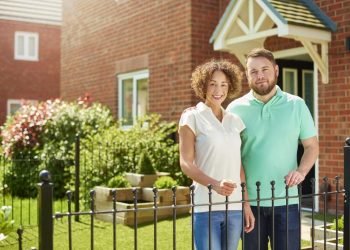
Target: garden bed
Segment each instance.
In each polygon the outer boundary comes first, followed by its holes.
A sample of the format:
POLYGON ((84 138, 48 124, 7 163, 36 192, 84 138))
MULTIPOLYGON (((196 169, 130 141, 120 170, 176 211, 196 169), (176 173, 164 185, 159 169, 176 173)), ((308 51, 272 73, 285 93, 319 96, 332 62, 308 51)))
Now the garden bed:
MULTIPOLYGON (((154 195, 152 188, 139 188, 138 193, 138 199, 137 208, 151 208, 148 210, 138 210, 137 215, 138 223, 153 222, 154 211, 152 209, 154 205, 153 199, 154 195)), ((173 214, 173 208, 161 208, 165 206, 171 206, 173 201, 172 200, 173 195, 171 189, 160 189, 158 192, 157 206, 160 207, 157 211, 157 218, 160 219, 170 218, 173 214)), ((96 194, 95 205, 96 211, 111 210, 113 209, 112 197, 111 192, 112 188, 100 187, 95 187, 96 194)), ((124 188, 122 189, 117 189, 117 196, 116 209, 119 210, 134 209, 132 188, 124 188)), ((176 196, 176 205, 186 205, 190 203, 189 192, 188 187, 177 187, 176 196)), ((116 217, 117 223, 121 223, 130 226, 134 225, 134 211, 127 211, 125 212, 117 212, 116 217)), ((112 214, 98 214, 95 218, 103 221, 112 222, 113 218, 112 214)), ((184 208, 176 208, 176 213, 177 215, 189 213, 190 209, 188 206, 184 208)))
MULTIPOLYGON (((318 240, 323 240, 324 238, 324 226, 322 225, 320 226, 315 226, 314 231, 314 237, 315 241, 318 240)), ((327 224, 326 227, 326 239, 330 239, 334 238, 335 240, 336 236, 336 230, 332 230, 331 227, 334 224, 327 224)), ((343 232, 338 230, 338 238, 342 238, 343 236, 343 232)), ((311 230, 313 229, 309 229, 311 230)), ((311 235, 311 231, 310 232, 311 235)))
MULTIPOLYGON (((336 239, 334 238, 328 239, 327 237, 326 246, 327 250, 334 250, 338 249, 339 250, 343 250, 344 248, 342 244, 338 243, 338 248, 336 248, 336 239)), ((319 240, 315 241, 315 249, 324 249, 324 241, 322 240, 319 240)), ((339 241, 339 238, 338 239, 339 241)))
MULTIPOLYGON (((331 229, 332 225, 333 224, 327 224, 326 227, 326 245, 327 249, 331 250, 336 249, 336 230, 331 229)), ((315 226, 314 231, 315 249, 324 249, 324 227, 323 225, 321 226, 315 226)), ((342 231, 338 231, 338 240, 342 238, 343 238, 343 233, 342 231)), ((338 248, 339 250, 343 249, 343 245, 338 243, 338 248)), ((311 230, 310 233, 312 232, 311 230)))

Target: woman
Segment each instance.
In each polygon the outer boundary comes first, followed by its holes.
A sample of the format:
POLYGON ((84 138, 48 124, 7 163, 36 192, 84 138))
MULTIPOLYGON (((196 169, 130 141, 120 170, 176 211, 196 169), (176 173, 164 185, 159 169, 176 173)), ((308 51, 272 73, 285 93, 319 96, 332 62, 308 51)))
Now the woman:
MULTIPOLYGON (((209 204, 208 187, 210 183, 213 189, 212 198, 212 203, 225 202, 225 196, 228 196, 229 201, 238 201, 242 199, 240 183, 245 181, 245 177, 241 162, 240 148, 241 144, 240 133, 245 127, 243 123, 239 117, 224 110, 221 105, 227 98, 231 98, 239 94, 241 87, 241 74, 239 68, 226 60, 213 60, 198 66, 192 74, 192 86, 197 96, 205 102, 200 102, 193 108, 186 109, 181 116, 179 124, 180 152, 180 164, 183 172, 193 180, 195 185, 194 198, 195 204, 209 204)), ((225 204, 212 206, 211 220, 211 237, 212 249, 225 249, 226 243, 225 204)), ((209 226, 208 221, 208 206, 195 206, 194 223, 195 243, 197 250, 208 249, 209 226)), ((242 227, 242 220, 241 203, 234 203, 229 205, 228 212, 228 249, 237 249, 242 227)), ((245 203, 245 232, 250 232, 254 226, 254 219, 249 204, 245 203)))

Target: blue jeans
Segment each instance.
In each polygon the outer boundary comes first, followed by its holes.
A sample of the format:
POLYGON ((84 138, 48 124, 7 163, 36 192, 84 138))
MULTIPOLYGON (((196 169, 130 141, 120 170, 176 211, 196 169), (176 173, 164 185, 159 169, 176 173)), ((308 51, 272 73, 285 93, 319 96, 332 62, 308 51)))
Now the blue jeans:
MULTIPOLYGON (((286 206, 276 206, 274 214, 275 214, 274 219, 275 220, 274 227, 274 240, 273 242, 272 213, 272 207, 260 207, 260 250, 268 250, 268 243, 270 239, 270 243, 274 242, 275 245, 274 250, 282 250, 286 249, 286 241, 287 237, 286 228, 286 206)), ((298 205, 289 205, 288 216, 288 250, 300 250, 300 231, 299 210, 298 205)), ((249 233, 244 233, 244 240, 245 250, 257 250, 259 245, 258 234, 258 212, 256 206, 251 206, 253 213, 255 217, 255 227, 253 231, 249 233)))
MULTIPOLYGON (((215 250, 226 249, 226 232, 225 211, 212 211, 211 214, 211 249, 215 250)), ((209 212, 199 212, 194 214, 194 226, 195 244, 197 250, 205 250, 209 249, 209 224, 208 220, 209 212)), ((228 211, 228 218, 227 222, 228 234, 228 240, 227 245, 229 250, 236 250, 240 239, 242 228, 242 211, 228 211)))

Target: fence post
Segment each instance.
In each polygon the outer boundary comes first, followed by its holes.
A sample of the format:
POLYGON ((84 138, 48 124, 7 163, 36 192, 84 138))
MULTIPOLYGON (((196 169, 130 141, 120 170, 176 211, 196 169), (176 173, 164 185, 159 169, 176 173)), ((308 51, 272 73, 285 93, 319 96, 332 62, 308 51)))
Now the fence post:
POLYGON ((49 182, 50 180, 50 173, 46 170, 42 170, 39 175, 41 181, 38 185, 38 230, 39 246, 39 250, 53 250, 53 184, 49 182))
MULTIPOLYGON (((79 212, 80 210, 79 200, 80 192, 79 193, 80 187, 80 138, 79 134, 76 135, 75 146, 75 187, 74 198, 75 208, 75 212, 79 212)), ((79 222, 79 217, 77 214, 75 217, 75 221, 79 222)))
POLYGON ((350 147, 350 138, 346 138, 344 149, 344 187, 345 191, 344 206, 344 250, 350 250, 350 221, 350 204, 349 206, 350 198, 350 147))

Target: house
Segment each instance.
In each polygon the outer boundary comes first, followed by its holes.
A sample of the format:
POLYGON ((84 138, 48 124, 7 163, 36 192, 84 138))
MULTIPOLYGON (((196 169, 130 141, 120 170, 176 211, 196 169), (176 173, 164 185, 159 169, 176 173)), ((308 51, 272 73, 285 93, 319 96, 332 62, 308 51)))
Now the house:
MULTIPOLYGON (((61 89, 60 93, 64 99, 74 99, 88 92, 95 101, 99 101, 109 106, 116 117, 125 119, 124 125, 131 126, 136 116, 149 112, 161 113, 164 119, 177 121, 183 109, 198 102, 190 88, 191 71, 199 64, 213 57, 224 57, 244 66, 244 56, 251 48, 263 46, 273 51, 280 66, 279 86, 284 90, 304 98, 314 118, 317 127, 320 144, 320 157, 309 177, 316 177, 316 191, 322 190, 324 176, 332 178, 338 175, 343 177, 343 147, 345 138, 350 135, 350 0, 337 1, 319 0, 180 0, 149 1, 103 0, 99 1, 71 0, 63 3, 61 89)), ((335 184, 330 179, 329 190, 335 190, 335 184)), ((243 92, 248 91, 247 83, 243 92)))
POLYGON ((55 98, 59 97, 60 67, 60 47, 61 25, 61 0, 2 0, 0 3, 0 88, 0 124, 3 124, 6 119, 7 115, 13 114, 22 104, 24 100, 31 102, 55 98))

